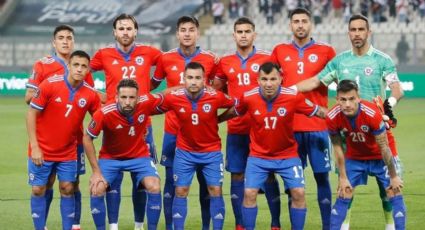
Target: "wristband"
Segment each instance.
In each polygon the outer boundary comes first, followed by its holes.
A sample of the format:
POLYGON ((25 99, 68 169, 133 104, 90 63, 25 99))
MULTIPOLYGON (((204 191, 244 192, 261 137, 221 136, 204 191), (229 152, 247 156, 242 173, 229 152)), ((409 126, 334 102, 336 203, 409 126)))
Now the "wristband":
POLYGON ((394 97, 392 96, 388 98, 388 102, 391 107, 394 108, 394 107, 397 103, 397 99, 394 97))

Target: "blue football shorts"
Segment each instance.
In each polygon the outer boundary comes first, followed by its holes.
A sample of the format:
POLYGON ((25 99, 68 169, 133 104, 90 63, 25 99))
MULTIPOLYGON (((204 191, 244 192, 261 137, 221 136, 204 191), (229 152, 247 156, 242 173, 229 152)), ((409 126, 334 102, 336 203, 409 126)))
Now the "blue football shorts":
POLYGON ((303 168, 306 168, 308 164, 307 160, 307 156, 312 168, 313 172, 317 173, 330 172, 331 168, 330 154, 331 150, 328 131, 321 131, 317 132, 295 132, 294 136, 298 144, 298 150, 299 156, 301 160, 303 168))

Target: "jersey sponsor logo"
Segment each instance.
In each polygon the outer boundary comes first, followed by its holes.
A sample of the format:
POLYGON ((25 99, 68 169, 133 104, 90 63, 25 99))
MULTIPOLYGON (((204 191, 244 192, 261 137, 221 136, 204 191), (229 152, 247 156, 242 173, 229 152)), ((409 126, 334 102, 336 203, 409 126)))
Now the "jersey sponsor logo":
POLYGON ((141 123, 145 120, 145 116, 146 115, 142 114, 138 116, 138 120, 140 124, 141 123))
POLYGON ((229 73, 234 73, 235 72, 234 68, 231 68, 229 71, 229 73))
POLYGON ((177 71, 178 70, 177 66, 174 65, 171 69, 173 71, 177 71))
POLYGON ((318 61, 318 55, 314 54, 310 54, 308 58, 311 63, 314 63, 318 61))
POLYGON ((369 131, 369 127, 367 125, 363 125, 360 127, 363 132, 368 132, 369 131))
POLYGON ((374 70, 370 67, 366 67, 364 70, 365 75, 368 76, 372 75, 372 74, 374 70))
POLYGON ((185 113, 186 112, 184 108, 183 107, 178 111, 181 113, 185 113))
POLYGON ((207 103, 208 104, 204 104, 203 107, 203 111, 207 113, 209 113, 210 112, 212 107, 211 104, 207 103))
POLYGON ((258 111, 260 110, 256 110, 254 113, 254 115, 260 115, 262 114, 258 111))
POLYGON ((255 72, 258 72, 260 65, 256 63, 255 63, 251 65, 251 70, 255 72))
POLYGON ((115 58, 114 61, 113 60, 112 65, 117 65, 118 63, 118 62, 115 58))
POLYGON ((122 129, 124 127, 120 124, 119 123, 116 127, 116 129, 122 129))
POLYGON ((61 97, 57 97, 55 100, 55 102, 61 103, 62 102, 61 97))
POLYGON ((143 65, 144 61, 143 57, 141 56, 137 56, 135 60, 137 65, 143 65))
POLYGON ((78 103, 79 107, 83 108, 87 103, 86 99, 82 98, 78 101, 78 103))
POLYGON ((286 56, 287 57, 283 60, 288 62, 289 61, 291 61, 291 60, 290 56, 286 56))
POLYGON ((278 115, 281 116, 285 116, 287 111, 284 107, 279 107, 277 110, 278 115))

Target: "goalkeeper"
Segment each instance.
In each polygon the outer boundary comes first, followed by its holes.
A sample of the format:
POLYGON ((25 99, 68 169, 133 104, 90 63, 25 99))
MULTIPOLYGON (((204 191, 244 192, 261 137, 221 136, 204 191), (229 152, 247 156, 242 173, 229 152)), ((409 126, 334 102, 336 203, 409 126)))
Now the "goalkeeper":
MULTIPOLYGON (((295 87, 301 92, 307 92, 312 90, 323 84, 327 86, 333 82, 336 83, 346 79, 355 81, 359 86, 359 90, 360 98, 373 102, 380 102, 379 97, 386 98, 386 94, 385 90, 387 85, 391 91, 390 96, 381 104, 381 110, 387 123, 387 128, 389 129, 396 126, 397 122, 393 114, 393 110, 397 103, 403 97, 403 91, 397 73, 396 68, 391 58, 386 54, 373 47, 368 41, 371 34, 368 19, 362 15, 354 15, 349 19, 348 30, 348 34, 352 45, 351 49, 343 52, 338 55, 328 63, 324 69, 316 76, 298 83, 295 87)), ((386 221, 386 230, 395 229, 394 222, 391 213, 393 209, 386 196, 385 189, 381 183, 377 181, 379 188, 386 221)), ((345 230, 349 229, 350 210, 349 210, 341 230, 345 230)), ((398 174, 400 174, 400 161, 395 150, 393 154, 398 174)), ((394 135, 388 130, 388 137, 389 145, 395 145, 394 135)))

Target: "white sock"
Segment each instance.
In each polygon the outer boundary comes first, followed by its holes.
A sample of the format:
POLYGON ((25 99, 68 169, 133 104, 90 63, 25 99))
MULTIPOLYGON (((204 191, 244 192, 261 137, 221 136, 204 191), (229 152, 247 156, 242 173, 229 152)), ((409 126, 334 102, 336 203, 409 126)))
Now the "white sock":
POLYGON ((118 230, 118 223, 113 223, 109 224, 109 229, 112 230, 118 230))
POLYGON ((143 222, 135 222, 135 228, 142 229, 143 229, 143 222))
POLYGON ((341 230, 349 230, 349 223, 343 223, 341 226, 341 230))
POLYGON ((76 224, 72 225, 72 228, 80 229, 81 228, 79 224, 76 224))
POLYGON ((395 230, 395 225, 393 224, 386 224, 386 226, 385 230, 395 230))

